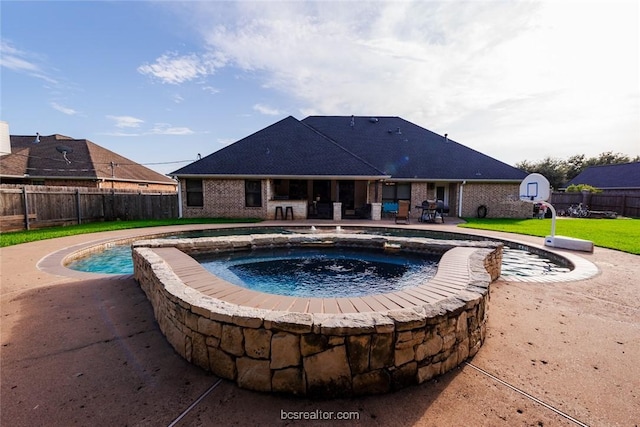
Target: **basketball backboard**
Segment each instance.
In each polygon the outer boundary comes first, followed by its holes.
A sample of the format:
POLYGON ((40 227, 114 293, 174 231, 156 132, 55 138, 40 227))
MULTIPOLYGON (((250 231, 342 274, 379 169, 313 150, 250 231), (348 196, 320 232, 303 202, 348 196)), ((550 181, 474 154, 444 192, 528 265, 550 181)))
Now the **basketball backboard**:
POLYGON ((525 178, 520 185, 519 194, 520 201, 525 201, 535 203, 548 200, 550 196, 550 183, 543 175, 536 173, 532 173, 525 178))

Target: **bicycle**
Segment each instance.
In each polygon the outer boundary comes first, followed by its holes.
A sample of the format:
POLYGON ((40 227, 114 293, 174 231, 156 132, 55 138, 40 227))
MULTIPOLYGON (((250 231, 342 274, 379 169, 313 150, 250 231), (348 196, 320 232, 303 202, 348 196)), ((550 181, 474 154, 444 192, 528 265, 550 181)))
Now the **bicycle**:
POLYGON ((582 203, 580 203, 576 206, 577 205, 572 205, 568 208, 567 213, 568 211, 569 216, 576 218, 584 218, 588 217, 589 213, 588 207, 586 206, 583 207, 582 203))

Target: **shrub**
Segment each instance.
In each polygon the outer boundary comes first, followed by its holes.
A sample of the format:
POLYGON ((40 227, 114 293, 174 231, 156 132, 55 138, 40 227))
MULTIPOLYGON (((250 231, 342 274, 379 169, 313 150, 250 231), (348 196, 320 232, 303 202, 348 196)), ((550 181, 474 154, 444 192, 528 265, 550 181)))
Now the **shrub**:
POLYGON ((585 191, 590 192, 596 194, 596 193, 600 193, 603 191, 600 189, 587 184, 572 184, 566 188, 567 193, 568 192, 580 192, 585 191))

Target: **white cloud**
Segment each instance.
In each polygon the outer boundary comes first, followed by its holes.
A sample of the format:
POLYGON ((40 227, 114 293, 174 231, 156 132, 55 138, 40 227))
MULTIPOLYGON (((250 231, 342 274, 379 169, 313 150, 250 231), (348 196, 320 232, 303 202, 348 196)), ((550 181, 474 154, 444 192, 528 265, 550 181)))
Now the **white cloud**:
POLYGON ((51 102, 50 104, 52 108, 67 115, 75 115, 79 113, 74 109, 63 106, 55 102, 51 102))
POLYGON ((267 115, 275 116, 284 114, 279 110, 263 104, 255 104, 253 107, 254 110, 262 114, 267 115))
POLYGON ((99 134, 114 137, 138 137, 144 135, 140 133, 124 132, 104 132, 99 134))
POLYGON ((153 128, 149 133, 155 135, 189 135, 194 134, 194 131, 186 127, 174 127, 169 124, 165 123, 156 123, 153 128))
POLYGON ((155 63, 151 64, 145 64, 138 67, 137 71, 144 75, 149 75, 158 79, 163 83, 172 84, 179 84, 215 73, 216 68, 223 66, 224 62, 219 55, 211 54, 200 55, 194 54, 183 55, 181 56, 174 52, 167 52, 156 59, 155 63))
POLYGON ((107 118, 111 120, 115 121, 115 126, 119 128, 138 128, 144 121, 144 120, 130 116, 118 116, 108 115, 107 118))
POLYGON ((219 93, 220 91, 220 90, 214 87, 210 86, 203 86, 202 89, 207 92, 213 95, 219 93))
MULTIPOLYGON (((407 116, 421 121, 446 116, 450 121, 452 110, 461 115, 460 108, 472 108, 502 99, 498 93, 491 94, 490 98, 479 88, 486 87, 488 77, 492 86, 499 86, 500 78, 494 77, 503 69, 502 56, 495 53, 505 42, 516 37, 528 27, 527 17, 536 11, 536 5, 492 3, 379 2, 357 5, 353 2, 279 3, 241 3, 234 3, 236 15, 225 16, 224 22, 214 25, 207 19, 208 24, 201 30, 212 51, 225 58, 227 62, 249 72, 260 72, 264 87, 285 93, 299 101, 303 109, 312 110, 320 114, 383 113, 407 116), (495 22, 501 23, 498 32, 495 22)), ((198 4, 198 15, 205 19, 213 16, 205 4, 198 4)))
POLYGON ((116 122, 115 126, 122 129, 129 129, 136 128, 136 131, 121 131, 102 133, 106 135, 117 137, 136 137, 152 135, 164 135, 181 136, 194 134, 195 132, 187 127, 179 127, 173 126, 167 123, 155 123, 152 128, 146 130, 141 128, 141 125, 145 122, 142 120, 134 117, 126 116, 107 116, 107 118, 117 121, 116 122))
MULTIPOLYGON (((638 2, 625 0, 619 2, 594 1, 589 3, 566 1, 512 2, 279 2, 189 3, 180 7, 191 12, 189 22, 198 27, 212 55, 222 59, 215 67, 232 66, 259 80, 263 88, 292 98, 303 114, 353 114, 398 115, 440 133, 449 132, 458 141, 513 164, 525 155, 531 158, 578 153, 594 154, 610 149, 634 154, 638 152, 640 104, 638 18, 638 2), (505 146, 518 146, 507 159, 505 146)), ((263 113, 272 109, 259 104, 253 108, 263 113)))
POLYGON ((17 71, 39 72, 39 66, 25 59, 26 53, 20 51, 7 42, 5 41, 0 41, 0 63, 2 66, 12 70, 17 71))
POLYGON ((1 66, 16 72, 24 73, 43 80, 52 84, 57 84, 57 81, 46 73, 39 64, 40 59, 37 55, 17 49, 8 41, 4 40, 0 40, 0 64, 1 66))

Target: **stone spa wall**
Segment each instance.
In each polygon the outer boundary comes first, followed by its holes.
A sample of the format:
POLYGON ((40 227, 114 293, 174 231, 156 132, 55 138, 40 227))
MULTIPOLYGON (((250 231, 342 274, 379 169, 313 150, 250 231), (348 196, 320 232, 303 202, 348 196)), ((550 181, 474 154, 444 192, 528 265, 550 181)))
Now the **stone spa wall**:
POLYGON ((384 393, 423 382, 449 371, 477 353, 485 338, 490 283, 500 275, 503 244, 490 242, 435 241, 424 238, 405 238, 355 235, 307 236, 278 234, 211 238, 139 241, 134 244, 133 253, 135 276, 151 303, 160 329, 177 352, 187 360, 220 377, 236 382, 238 386, 253 390, 325 398, 384 393), (397 310, 334 314, 273 311, 234 304, 205 295, 186 285, 154 248, 174 246, 187 253, 213 252, 279 246, 301 246, 305 244, 364 245, 365 240, 369 246, 381 245, 413 251, 443 254, 437 276, 448 277, 440 270, 447 258, 465 266, 466 274, 456 273, 451 280, 465 283, 455 294, 435 302, 397 310))

